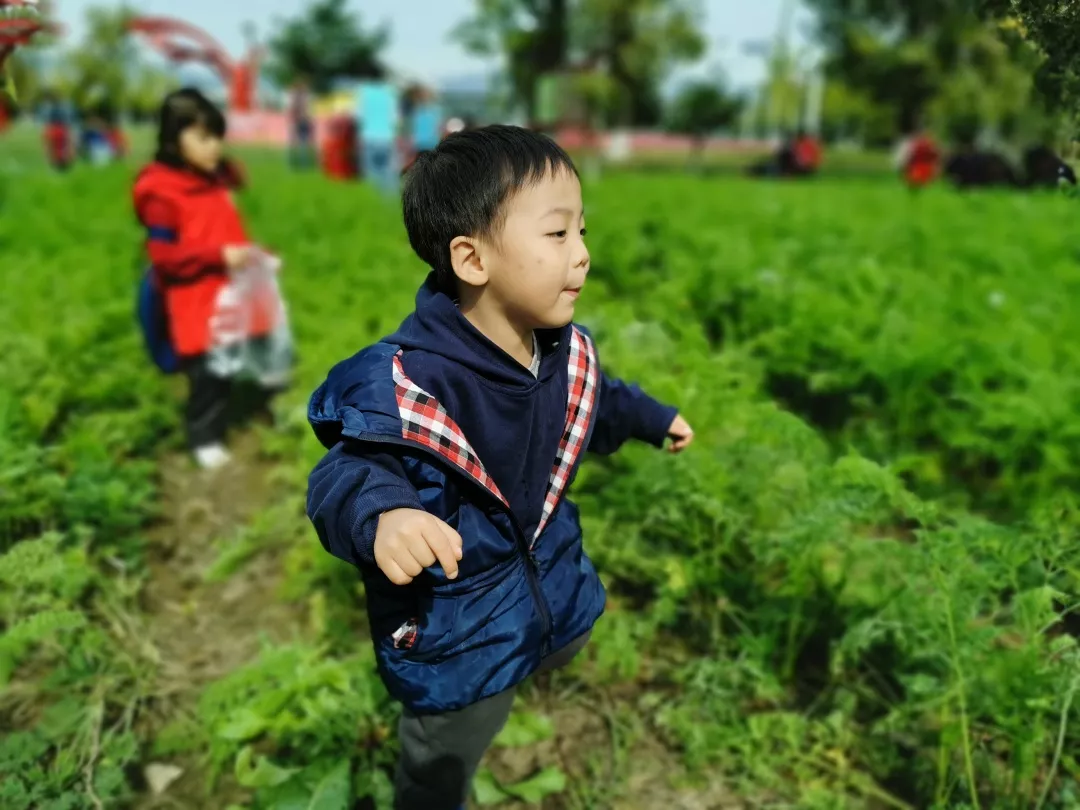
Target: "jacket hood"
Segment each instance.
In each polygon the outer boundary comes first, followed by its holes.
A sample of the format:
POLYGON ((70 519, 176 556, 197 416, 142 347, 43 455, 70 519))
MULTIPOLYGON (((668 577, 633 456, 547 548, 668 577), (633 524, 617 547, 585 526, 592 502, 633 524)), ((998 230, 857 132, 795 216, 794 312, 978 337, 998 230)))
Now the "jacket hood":
POLYGON ((400 436, 401 426, 392 369, 393 359, 398 350, 426 352, 448 361, 497 385, 513 388, 528 388, 549 380, 566 361, 566 346, 572 326, 538 331, 537 336, 542 355, 539 379, 476 329, 460 312, 455 302, 438 288, 432 272, 417 293, 415 309, 394 333, 333 368, 324 383, 314 392, 309 403, 309 421, 323 445, 331 448, 345 436, 356 438, 363 433, 376 432, 400 436))
POLYGON ((222 183, 216 178, 189 170, 175 168, 154 160, 137 175, 134 187, 134 195, 137 204, 148 194, 184 194, 204 191, 218 187, 222 183))
MULTIPOLYGON (((493 383, 509 387, 532 387, 538 383, 531 372, 485 336, 467 320, 451 297, 438 290, 435 273, 431 273, 417 293, 414 312, 407 317, 396 332, 384 339, 408 351, 423 351, 446 359, 493 383)), ((538 330, 537 335, 542 357, 540 380, 548 379, 556 366, 542 361, 551 355, 569 326, 562 329, 538 330)))

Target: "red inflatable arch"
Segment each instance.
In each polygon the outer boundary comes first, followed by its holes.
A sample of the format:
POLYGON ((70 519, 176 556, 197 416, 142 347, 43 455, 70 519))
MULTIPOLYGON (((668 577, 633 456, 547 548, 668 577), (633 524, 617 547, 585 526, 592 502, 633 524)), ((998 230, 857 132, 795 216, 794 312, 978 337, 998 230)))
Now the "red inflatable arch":
POLYGON ((2 68, 7 59, 18 46, 28 44, 34 35, 41 32, 59 33, 61 28, 47 21, 39 14, 8 16, 5 12, 22 9, 36 10, 39 4, 31 0, 0 0, 0 68, 2 68))
POLYGON ((198 27, 177 19, 166 17, 136 17, 130 22, 129 31, 139 35, 161 54, 173 62, 197 62, 211 67, 229 89, 229 109, 235 112, 250 112, 254 107, 255 85, 258 75, 258 53, 253 49, 244 60, 233 60, 217 40, 198 27))

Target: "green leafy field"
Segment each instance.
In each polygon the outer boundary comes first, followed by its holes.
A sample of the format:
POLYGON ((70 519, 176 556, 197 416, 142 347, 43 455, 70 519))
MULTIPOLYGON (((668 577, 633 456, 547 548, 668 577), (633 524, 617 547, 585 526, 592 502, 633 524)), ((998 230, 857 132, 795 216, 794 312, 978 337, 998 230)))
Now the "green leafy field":
MULTIPOLYGON (((596 335, 606 367, 681 405, 700 436, 691 452, 675 459, 640 446, 585 465, 575 487, 590 550, 612 597, 589 650, 568 670, 529 687, 477 783, 476 806, 568 808, 745 807, 1080 807, 1078 510, 1080 415, 1080 265, 1073 242, 1074 200, 1020 195, 958 196, 942 188, 914 198, 890 180, 837 179, 789 186, 651 173, 611 175, 586 190, 594 268, 578 316, 596 335)), ((132 166, 55 178, 25 159, 0 168, 0 674, 0 807, 16 810, 121 807, 352 808, 357 798, 387 808, 395 710, 376 679, 354 573, 324 554, 303 516, 304 478, 321 453, 303 420, 306 395, 333 363, 399 324, 425 271, 411 255, 395 208, 364 188, 288 174, 276 156, 250 155, 253 188, 240 199, 255 234, 286 258, 285 283, 302 358, 297 388, 279 403, 279 428, 254 427, 237 437, 238 465, 222 481, 206 480, 179 455, 182 384, 156 375, 144 358, 131 314, 140 240, 128 204, 132 166), (184 775, 158 796, 145 766, 177 765, 184 775)))

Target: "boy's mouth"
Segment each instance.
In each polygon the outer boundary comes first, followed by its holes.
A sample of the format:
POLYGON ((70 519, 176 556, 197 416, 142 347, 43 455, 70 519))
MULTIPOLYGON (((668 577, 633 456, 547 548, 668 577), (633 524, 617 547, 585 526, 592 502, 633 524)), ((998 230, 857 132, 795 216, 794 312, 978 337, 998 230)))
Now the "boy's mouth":
POLYGON ((578 297, 583 287, 579 286, 572 288, 567 288, 564 292, 574 299, 578 297))

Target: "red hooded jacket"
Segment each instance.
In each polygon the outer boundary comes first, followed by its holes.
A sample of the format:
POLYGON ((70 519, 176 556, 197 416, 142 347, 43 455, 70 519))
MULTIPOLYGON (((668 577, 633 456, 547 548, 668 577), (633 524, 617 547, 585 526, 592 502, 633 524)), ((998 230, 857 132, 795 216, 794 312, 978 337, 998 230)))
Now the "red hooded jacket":
POLYGON ((227 279, 223 250, 228 245, 242 245, 250 243, 240 216, 233 202, 230 183, 225 176, 212 178, 192 171, 173 168, 155 161, 138 175, 133 192, 136 214, 147 231, 147 253, 163 290, 173 344, 178 356, 193 356, 205 353, 210 348, 210 322, 217 296, 227 279))

